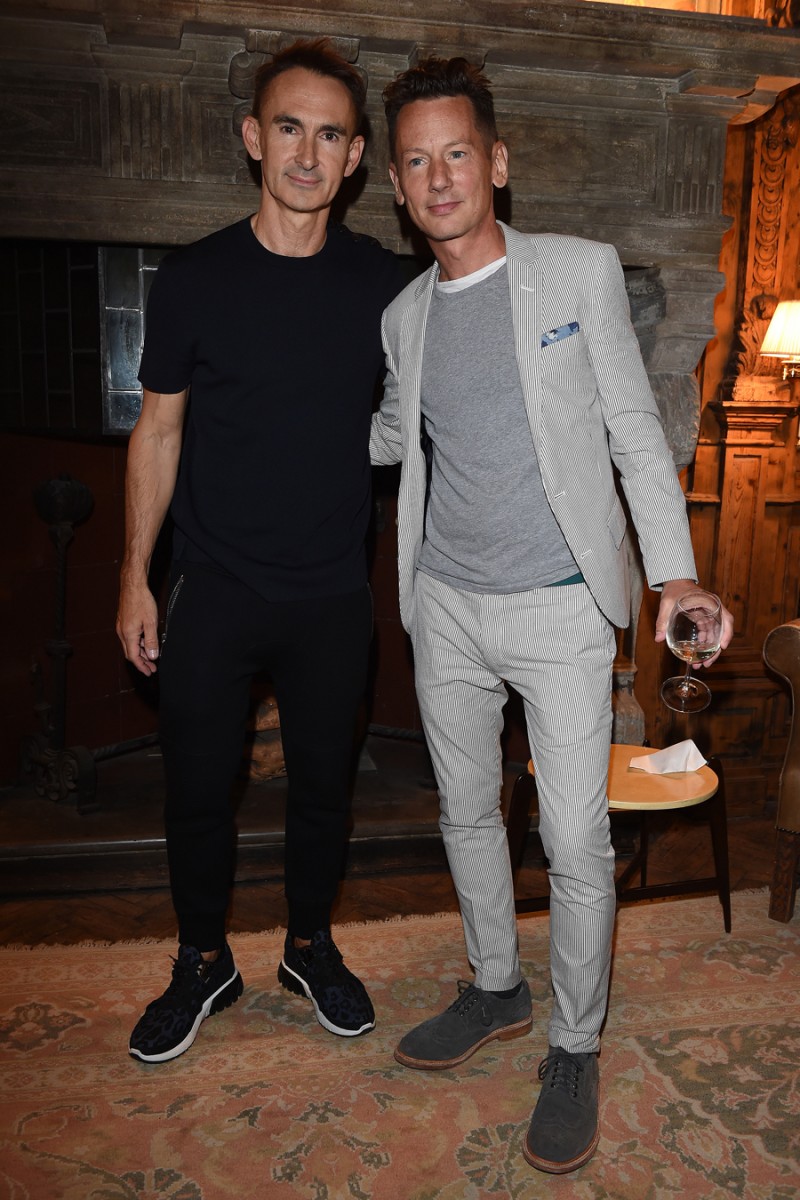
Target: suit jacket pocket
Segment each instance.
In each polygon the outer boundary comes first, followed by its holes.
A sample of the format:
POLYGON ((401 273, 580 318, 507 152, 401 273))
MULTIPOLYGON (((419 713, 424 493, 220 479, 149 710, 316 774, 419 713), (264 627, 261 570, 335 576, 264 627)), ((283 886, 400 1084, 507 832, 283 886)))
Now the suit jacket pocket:
POLYGON ((540 353, 540 366, 542 383, 545 389, 545 400, 549 395, 570 412, 588 407, 597 395, 597 385, 588 355, 586 343, 582 331, 547 345, 540 353))

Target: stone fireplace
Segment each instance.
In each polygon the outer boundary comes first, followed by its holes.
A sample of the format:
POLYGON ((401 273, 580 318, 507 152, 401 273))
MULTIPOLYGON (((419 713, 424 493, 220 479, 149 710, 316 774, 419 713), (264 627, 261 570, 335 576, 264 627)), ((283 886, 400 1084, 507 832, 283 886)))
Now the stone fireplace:
POLYGON ((1 15, 0 229, 5 237, 165 246, 192 240, 255 209, 257 198, 239 132, 256 69, 274 49, 300 35, 327 35, 368 77, 370 136, 365 161, 343 200, 348 222, 404 254, 419 249, 392 202, 380 93, 387 81, 425 52, 460 53, 482 63, 494 86, 500 130, 511 152, 511 182, 503 214, 525 231, 555 230, 611 241, 627 268, 635 322, 679 466, 689 462, 694 451, 698 414, 695 367, 713 331, 713 301, 723 282, 717 270, 721 239, 730 222, 723 214, 722 182, 727 126, 752 120, 769 109, 782 91, 800 82, 800 34, 755 20, 551 0, 428 1, 422 17, 409 3, 375 5, 371 0, 276 4, 164 2, 151 15, 128 0, 116 0, 78 14, 42 0, 1 15))
MULTIPOLYGON (((725 229, 723 178, 727 129, 763 116, 782 93, 800 82, 800 32, 749 19, 561 0, 428 0, 426 6, 358 0, 277 4, 175 0, 142 7, 131 0, 89 1, 79 13, 56 0, 37 0, 0 13, 0 231, 4 237, 137 248, 141 262, 153 262, 144 250, 190 241, 255 210, 255 184, 238 134, 256 69, 275 49, 299 36, 325 35, 367 75, 370 133, 365 161, 342 199, 340 217, 404 255, 422 252, 392 201, 380 94, 387 81, 426 52, 459 53, 482 63, 493 84, 500 130, 511 151, 511 182, 500 214, 522 230, 575 233, 614 243, 625 266, 633 317, 678 467, 694 457, 701 410, 694 369, 714 331, 714 301, 724 282, 717 265, 725 229)), ((632 697, 634 630, 621 645, 618 663, 618 735, 640 741, 641 713, 632 697)), ((135 396, 114 411, 106 377, 107 430, 125 430, 135 414, 135 396)), ((130 339, 141 333, 141 305, 131 304, 130 339)))

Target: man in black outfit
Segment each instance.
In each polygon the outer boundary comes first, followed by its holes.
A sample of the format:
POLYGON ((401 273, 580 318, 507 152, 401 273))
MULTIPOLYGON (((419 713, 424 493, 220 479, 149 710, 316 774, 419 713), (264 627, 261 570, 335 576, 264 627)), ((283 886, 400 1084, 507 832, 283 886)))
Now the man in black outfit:
POLYGON ((374 388, 383 368, 380 314, 402 286, 396 260, 376 242, 329 223, 330 205, 361 157, 365 87, 359 73, 321 41, 296 43, 259 69, 252 114, 244 120, 243 139, 250 156, 261 164, 261 202, 255 215, 164 258, 151 289, 141 370, 144 404, 129 445, 126 491, 126 538, 117 629, 127 657, 145 676, 160 671, 160 729, 167 784, 165 818, 171 885, 180 945, 169 988, 148 1006, 131 1035, 130 1053, 147 1062, 167 1061, 190 1047, 203 1020, 239 999, 243 986, 224 933, 235 842, 230 792, 242 751, 251 679, 262 668, 270 672, 278 703, 288 781, 285 865, 288 929, 279 978, 284 987, 311 1000, 319 1022, 332 1033, 352 1037, 374 1028, 373 1008, 363 984, 345 967, 330 934, 330 914, 342 867, 347 833, 354 727, 365 684, 372 616, 363 545, 370 511, 369 429, 374 388), (173 575, 161 647, 147 573, 156 539, 169 507, 174 521, 173 575))

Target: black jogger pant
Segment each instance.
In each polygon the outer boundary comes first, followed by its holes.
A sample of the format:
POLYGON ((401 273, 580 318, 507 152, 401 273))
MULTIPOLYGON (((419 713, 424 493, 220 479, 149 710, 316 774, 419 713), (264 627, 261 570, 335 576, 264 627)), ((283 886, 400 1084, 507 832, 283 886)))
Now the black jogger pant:
POLYGON ((277 700, 288 783, 285 850, 285 884, 291 934, 305 939, 328 925, 342 869, 348 831, 355 725, 365 685, 372 620, 371 598, 368 587, 347 595, 270 603, 232 577, 204 564, 182 562, 175 567, 160 661, 160 731, 167 786, 165 822, 172 897, 178 918, 180 942, 206 952, 222 946, 234 863, 235 837, 231 792, 242 754, 252 677, 261 670, 269 671, 277 700))

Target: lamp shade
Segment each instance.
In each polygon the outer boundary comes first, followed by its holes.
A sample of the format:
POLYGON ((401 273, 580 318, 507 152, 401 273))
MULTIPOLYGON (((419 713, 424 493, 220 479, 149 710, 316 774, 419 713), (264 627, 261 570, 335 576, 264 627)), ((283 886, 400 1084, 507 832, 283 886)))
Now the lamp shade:
POLYGON ((800 301, 783 301, 778 304, 768 327, 760 352, 763 356, 774 357, 787 361, 800 360, 800 301))

